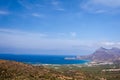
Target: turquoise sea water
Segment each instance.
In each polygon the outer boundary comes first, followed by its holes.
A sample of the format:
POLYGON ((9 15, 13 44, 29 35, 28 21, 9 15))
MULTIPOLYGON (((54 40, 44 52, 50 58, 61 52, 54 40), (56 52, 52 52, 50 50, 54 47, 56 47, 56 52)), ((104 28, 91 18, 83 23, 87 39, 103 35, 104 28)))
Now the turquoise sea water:
POLYGON ((12 60, 25 63, 32 64, 83 64, 89 61, 86 60, 66 60, 63 58, 68 57, 76 57, 74 56, 70 56, 56 55, 19 55, 5 54, 0 54, 0 59, 11 60, 12 60))

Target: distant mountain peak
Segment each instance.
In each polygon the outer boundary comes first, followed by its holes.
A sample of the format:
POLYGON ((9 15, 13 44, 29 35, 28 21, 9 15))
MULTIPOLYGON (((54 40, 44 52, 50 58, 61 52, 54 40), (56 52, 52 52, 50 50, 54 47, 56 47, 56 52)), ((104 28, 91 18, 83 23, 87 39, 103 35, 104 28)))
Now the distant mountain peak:
POLYGON ((120 50, 120 49, 116 47, 112 47, 112 50, 120 50))
POLYGON ((92 54, 91 55, 82 57, 84 59, 86 59, 94 61, 99 61, 97 62, 101 61, 106 62, 107 61, 108 62, 112 62, 118 60, 120 60, 120 49, 115 47, 111 48, 112 49, 108 49, 101 47, 98 49, 92 54))
POLYGON ((99 48, 95 51, 103 51, 108 50, 106 48, 102 47, 99 48))
POLYGON ((101 47, 98 49, 104 49, 105 50, 107 48, 101 47))

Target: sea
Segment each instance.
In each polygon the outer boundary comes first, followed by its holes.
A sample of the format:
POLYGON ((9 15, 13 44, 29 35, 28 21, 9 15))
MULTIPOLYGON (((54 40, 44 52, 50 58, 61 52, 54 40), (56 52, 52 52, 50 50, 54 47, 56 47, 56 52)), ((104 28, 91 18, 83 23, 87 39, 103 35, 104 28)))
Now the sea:
POLYGON ((3 60, 10 60, 14 61, 21 62, 29 64, 37 65, 38 63, 38 65, 41 64, 61 64, 59 65, 66 64, 84 64, 88 62, 88 60, 66 60, 65 57, 74 57, 76 56, 62 55, 23 55, 9 54, 0 54, 0 59, 3 60))

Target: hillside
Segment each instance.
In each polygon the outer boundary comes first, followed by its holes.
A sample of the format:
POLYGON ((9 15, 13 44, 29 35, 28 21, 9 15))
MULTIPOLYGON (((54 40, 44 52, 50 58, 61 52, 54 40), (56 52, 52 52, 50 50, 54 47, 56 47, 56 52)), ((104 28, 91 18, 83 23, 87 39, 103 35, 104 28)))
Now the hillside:
POLYGON ((98 66, 91 67, 83 66, 85 67, 80 67, 80 65, 68 65, 70 66, 66 65, 62 65, 58 66, 57 65, 55 66, 51 65, 41 66, 34 66, 26 64, 13 61, 0 60, 0 80, 119 80, 120 78, 120 72, 118 71, 112 71, 106 72, 104 72, 109 70, 109 69, 115 70, 112 68, 115 66, 117 70, 119 69, 120 71, 120 67, 119 63, 118 65, 110 65, 98 66))
MULTIPOLYGON (((69 72, 68 70, 67 73, 62 72, 47 68, 43 66, 34 66, 22 63, 12 61, 0 60, 0 80, 74 80, 73 77, 73 76, 70 76, 73 74, 75 74, 75 72, 74 72, 71 74, 70 70, 69 72)), ((76 78, 76 80, 85 80, 85 78, 83 74, 82 73, 78 73, 81 75, 77 76, 79 75, 76 76, 77 75, 73 75, 77 77, 76 78)))

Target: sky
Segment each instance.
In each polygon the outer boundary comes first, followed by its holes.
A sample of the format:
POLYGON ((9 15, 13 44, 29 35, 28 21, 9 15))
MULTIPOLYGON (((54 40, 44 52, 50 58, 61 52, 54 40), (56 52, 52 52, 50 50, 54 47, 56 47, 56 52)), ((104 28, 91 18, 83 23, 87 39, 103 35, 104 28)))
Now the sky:
POLYGON ((85 55, 93 53, 97 48, 102 47, 109 48, 116 47, 120 48, 120 36, 119 38, 120 32, 120 0, 0 0, 0 53, 19 54, 39 54, 60 55, 85 55))

